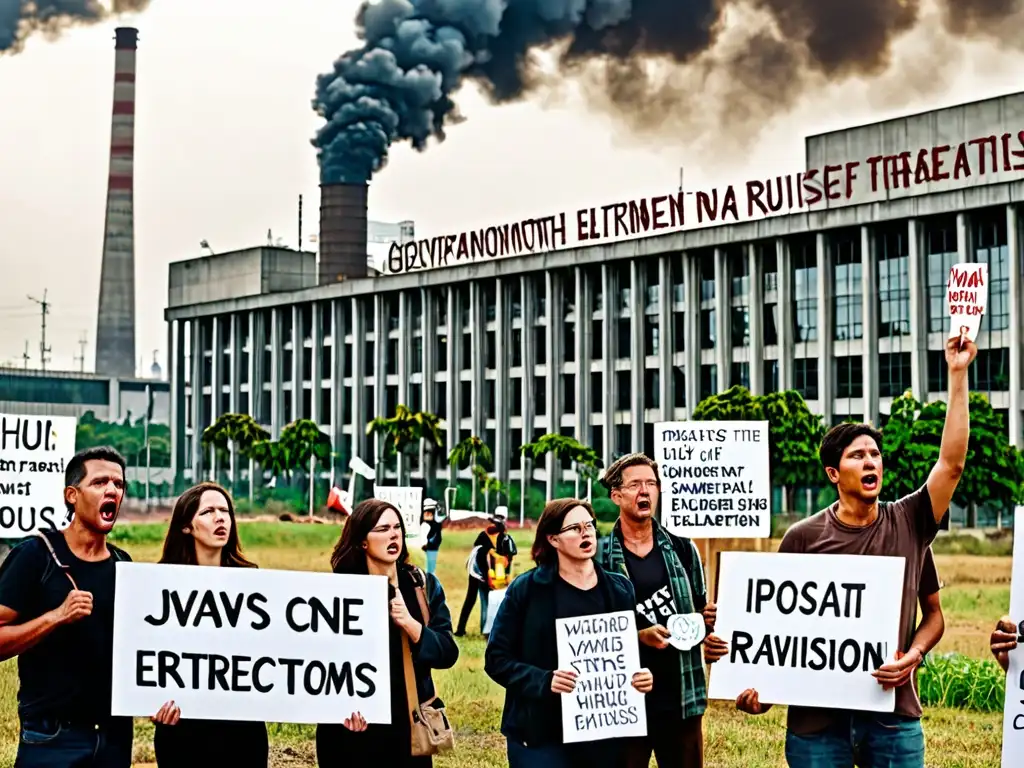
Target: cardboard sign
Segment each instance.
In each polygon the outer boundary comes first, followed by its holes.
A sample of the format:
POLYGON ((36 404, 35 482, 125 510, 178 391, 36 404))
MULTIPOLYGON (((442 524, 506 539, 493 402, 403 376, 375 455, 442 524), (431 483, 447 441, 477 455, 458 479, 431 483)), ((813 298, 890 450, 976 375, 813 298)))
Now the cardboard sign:
POLYGON ((947 299, 950 322, 949 338, 961 337, 973 342, 977 340, 981 319, 987 307, 988 289, 988 263, 959 263, 951 268, 947 283, 947 299))
POLYGON ((407 539, 416 538, 419 534, 422 506, 423 488, 419 487, 385 486, 374 485, 374 498, 387 502, 395 506, 401 513, 405 527, 407 539))
POLYGON ((64 504, 65 474, 67 463, 75 453, 77 420, 73 417, 12 415, 0 413, 0 538, 24 538, 40 530, 62 530, 70 524, 71 516, 64 504))
POLYGON ((577 671, 576 687, 572 693, 561 695, 563 743, 570 743, 647 735, 644 694, 639 693, 632 685, 632 676, 641 669, 635 615, 632 610, 556 620, 558 669, 577 671))
MULTIPOLYGON (((1020 766, 1024 757, 1024 536, 1014 536, 1009 616, 1018 624, 1018 647, 1009 653, 1009 665, 1006 679, 1003 727, 1002 766, 1008 768, 1020 766)), ((1014 531, 1024 531, 1024 518, 1024 507, 1018 506, 1015 511, 1014 531)))
POLYGON ((732 700, 749 687, 757 690, 762 703, 883 712, 895 711, 895 691, 885 691, 871 673, 897 657, 905 558, 852 555, 722 552, 720 562, 716 634, 728 643, 729 653, 713 665, 710 672, 709 698, 732 700))
POLYGON ((691 538, 765 538, 771 535, 771 490, 768 422, 716 421, 712 422, 660 422, 654 426, 655 455, 662 478, 661 522, 671 533, 691 538))
POLYGON ((390 684, 388 586, 386 577, 256 569, 119 562, 116 566, 113 654, 112 715, 150 718, 166 701, 175 700, 183 718, 304 723, 340 723, 358 710, 369 723, 390 724, 390 684))

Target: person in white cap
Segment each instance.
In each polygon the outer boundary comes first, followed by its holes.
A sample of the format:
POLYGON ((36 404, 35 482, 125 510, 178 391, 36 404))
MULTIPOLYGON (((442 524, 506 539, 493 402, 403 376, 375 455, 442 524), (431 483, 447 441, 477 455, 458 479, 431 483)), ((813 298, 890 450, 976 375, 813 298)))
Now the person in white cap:
POLYGON ((431 498, 425 498, 422 505, 420 535, 419 539, 424 542, 422 547, 426 555, 426 573, 431 574, 435 573, 438 554, 442 539, 442 529, 443 521, 437 519, 437 511, 438 505, 437 501, 431 498))
POLYGON ((480 620, 481 634, 486 634, 489 595, 492 590, 505 588, 510 580, 512 560, 517 551, 514 540, 506 531, 506 523, 508 516, 508 508, 503 505, 496 507, 490 518, 491 524, 479 534, 475 541, 467 563, 469 578, 467 593, 461 612, 455 636, 464 636, 467 621, 479 595, 481 601, 480 620))

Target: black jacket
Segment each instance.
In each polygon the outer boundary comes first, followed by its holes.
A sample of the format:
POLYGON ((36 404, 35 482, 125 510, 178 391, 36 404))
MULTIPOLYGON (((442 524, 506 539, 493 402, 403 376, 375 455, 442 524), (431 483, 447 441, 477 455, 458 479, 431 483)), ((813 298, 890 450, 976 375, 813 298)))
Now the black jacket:
MULTIPOLYGON (((555 581, 558 577, 557 566, 549 565, 536 568, 516 578, 508 588, 494 621, 485 655, 485 672, 506 691, 501 730, 505 736, 530 746, 562 743, 561 695, 551 692, 552 675, 558 663, 555 618, 555 581)), ((608 612, 635 610, 636 605, 634 588, 629 580, 622 575, 606 571, 596 565, 599 589, 603 591, 608 612)))

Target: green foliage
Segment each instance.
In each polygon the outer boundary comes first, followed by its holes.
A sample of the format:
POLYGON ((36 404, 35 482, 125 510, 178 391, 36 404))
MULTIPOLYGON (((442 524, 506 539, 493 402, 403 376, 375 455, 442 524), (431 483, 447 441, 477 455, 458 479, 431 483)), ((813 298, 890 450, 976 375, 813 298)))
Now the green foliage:
POLYGON ((443 447, 444 439, 439 428, 440 418, 433 413, 420 411, 414 412, 403 404, 398 404, 392 417, 378 417, 367 423, 366 435, 378 434, 382 437, 383 453, 382 458, 390 458, 400 453, 406 453, 419 447, 422 440, 429 450, 438 450, 443 447))
POLYGON ((528 458, 536 461, 551 453, 559 460, 567 458, 572 462, 582 480, 595 479, 603 463, 599 454, 591 447, 581 443, 573 437, 567 436, 557 433, 546 433, 532 443, 527 443, 521 446, 521 453, 528 458))
POLYGON ((938 706, 986 712, 998 712, 1003 710, 1005 691, 1005 674, 993 659, 980 660, 957 653, 927 657, 918 674, 919 695, 925 708, 938 706))
MULTIPOLYGON (((130 466, 146 466, 146 430, 144 416, 133 422, 128 418, 121 422, 109 422, 98 419, 93 411, 87 411, 79 419, 76 432, 76 450, 106 445, 113 447, 123 455, 130 466)), ((150 423, 148 432, 150 455, 150 467, 170 467, 170 429, 168 425, 150 423)))
POLYGON ((725 392, 705 398, 694 410, 692 419, 714 421, 734 420, 739 421, 769 421, 770 456, 773 484, 789 488, 820 485, 824 479, 817 452, 825 430, 821 417, 811 413, 803 397, 795 389, 754 397, 746 387, 734 386, 725 392))
POLYGON ((480 464, 487 467, 492 465, 492 457, 490 449, 480 437, 473 435, 459 442, 449 453, 448 461, 451 466, 461 470, 480 464))

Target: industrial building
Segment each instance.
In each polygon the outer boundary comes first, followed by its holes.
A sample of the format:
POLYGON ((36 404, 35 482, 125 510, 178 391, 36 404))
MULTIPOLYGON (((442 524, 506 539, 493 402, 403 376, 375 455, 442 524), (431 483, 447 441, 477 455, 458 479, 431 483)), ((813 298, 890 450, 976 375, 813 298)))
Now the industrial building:
MULTIPOLYGON (((1004 414, 1013 443, 1021 444, 1021 273, 1020 202, 1024 197, 1024 97, 1021 93, 806 138, 806 168, 862 163, 850 198, 826 199, 810 210, 594 245, 368 278, 358 270, 365 262, 366 185, 323 186, 319 264, 315 255, 269 248, 171 264, 167 318, 175 469, 200 478, 205 460, 196 436, 223 412, 247 412, 275 434, 292 419, 312 418, 333 438, 341 470, 353 454, 372 461, 376 453, 365 424, 377 415, 391 415, 398 402, 442 416, 449 446, 474 433, 491 446, 499 479, 516 482, 521 470, 519 447, 546 432, 561 432, 594 446, 607 461, 630 450, 653 450, 653 423, 685 418, 702 398, 739 383, 758 393, 795 387, 829 425, 850 416, 884 425, 892 399, 910 388, 920 400, 944 398, 947 384, 943 350, 949 324, 944 291, 951 264, 981 260, 989 264, 989 296, 970 382, 1004 414), (927 161, 946 159, 943 175, 899 185, 890 163, 909 157, 911 176, 921 148, 927 161), (873 157, 886 180, 867 172, 873 157), (964 152, 970 152, 970 176, 960 164, 964 152)), ((565 470, 550 459, 533 476, 551 483, 565 470)))

